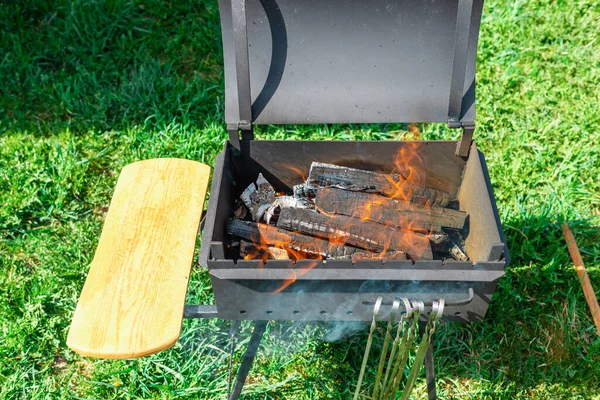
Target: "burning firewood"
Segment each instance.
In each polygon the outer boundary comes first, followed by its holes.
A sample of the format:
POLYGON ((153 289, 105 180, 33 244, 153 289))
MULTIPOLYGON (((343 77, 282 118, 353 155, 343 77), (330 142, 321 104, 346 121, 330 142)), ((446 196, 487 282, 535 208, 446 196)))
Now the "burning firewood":
POLYGON ((329 213, 348 215, 392 226, 398 226, 409 230, 440 232, 442 227, 446 228, 463 229, 466 217, 466 212, 435 206, 431 207, 369 193, 348 191, 334 188, 316 190, 315 204, 317 209, 329 213))
POLYGON ((365 249, 375 253, 389 250, 398 250, 409 254, 412 259, 421 259, 432 260, 433 256, 429 240, 426 236, 410 231, 398 229, 373 222, 340 215, 327 215, 306 209, 285 208, 280 211, 277 227, 329 240, 333 243, 341 243, 365 249))
MULTIPOLYGON (((258 246, 250 241, 242 239, 234 246, 239 247, 240 256, 244 258, 255 259, 290 259, 288 252, 282 248, 258 246)), ((376 253, 360 249, 356 249, 348 247, 347 255, 341 256, 336 256, 335 259, 370 260, 378 259, 391 260, 407 260, 406 253, 394 250, 383 253, 376 253)), ((302 258, 314 258, 314 254, 303 252, 297 250, 292 252, 295 259, 298 255, 302 258)))
POLYGON ((390 197, 399 197, 414 203, 444 206, 448 205, 450 198, 449 193, 432 188, 427 187, 406 181, 400 174, 386 174, 323 163, 313 162, 309 174, 307 181, 307 187, 310 189, 330 187, 353 191, 377 193, 390 197))
POLYGON ((240 196, 241 199, 248 209, 249 209, 254 221, 260 221, 260 220, 265 212, 276 199, 276 193, 270 183, 266 180, 262 174, 259 174, 256 183, 251 183, 240 196))
POLYGON ((266 258, 280 260, 286 260, 290 258, 286 250, 284 249, 273 247, 269 247, 265 250, 258 247, 253 243, 249 241, 245 240, 241 240, 239 246, 240 256, 245 258, 258 259, 266 258))
POLYGON ((272 246, 276 245, 294 250, 322 256, 328 258, 337 258, 350 256, 359 250, 355 248, 334 243, 302 234, 281 229, 265 224, 239 220, 235 219, 228 219, 227 232, 232 235, 238 236, 254 243, 260 243, 261 245, 272 246))

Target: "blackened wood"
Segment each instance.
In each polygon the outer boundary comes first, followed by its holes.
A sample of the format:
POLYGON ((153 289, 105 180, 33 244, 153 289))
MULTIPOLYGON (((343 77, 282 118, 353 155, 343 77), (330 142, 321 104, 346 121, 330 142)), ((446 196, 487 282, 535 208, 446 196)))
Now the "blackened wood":
POLYGON ((390 250, 397 250, 409 254, 412 259, 432 259, 433 257, 429 240, 426 236, 407 230, 403 230, 369 221, 365 221, 360 219, 341 215, 327 215, 307 209, 283 208, 278 219, 277 227, 292 231, 296 231, 313 236, 326 239, 334 243, 340 243, 362 248, 374 252, 384 252, 390 250))
POLYGON ((405 180, 400 174, 385 174, 364 170, 351 168, 330 164, 314 162, 313 161, 307 181, 307 188, 331 187, 354 191, 360 191, 374 193, 378 193, 390 197, 400 197, 408 201, 415 203, 446 206, 450 200, 450 196, 447 192, 409 182, 405 180))
POLYGON ((442 232, 440 233, 433 233, 429 235, 429 239, 431 243, 438 245, 442 245, 444 243, 448 240, 448 236, 446 233, 442 232))
POLYGON ((234 216, 239 219, 243 219, 247 216, 248 210, 244 204, 240 199, 236 199, 234 205, 234 216))
POLYGON ((268 258, 268 254, 263 249, 259 249, 255 244, 250 241, 244 240, 240 240, 239 245, 239 251, 240 257, 244 258, 255 259, 264 259, 268 258))
POLYGON ((428 235, 433 252, 442 253, 445 257, 449 251, 448 241, 449 243, 449 238, 447 234, 443 232, 438 233, 431 233, 428 235))
POLYGON ((316 238, 299 233, 286 231, 269 225, 234 219, 229 219, 227 226, 228 233, 262 245, 274 245, 308 253, 315 254, 330 258, 349 256, 358 251, 358 249, 316 238))
POLYGON ((463 229, 467 214, 462 211, 435 206, 427 206, 368 193, 350 191, 332 188, 317 189, 315 201, 316 208, 327 213, 341 214, 369 220, 392 226, 398 226, 409 230, 440 232, 442 227, 457 229, 463 229))
POLYGON ((276 192, 269 182, 265 179, 263 175, 260 173, 255 183, 251 183, 240 196, 240 198, 249 210, 254 221, 259 221, 265 212, 275 200, 276 196, 276 192))

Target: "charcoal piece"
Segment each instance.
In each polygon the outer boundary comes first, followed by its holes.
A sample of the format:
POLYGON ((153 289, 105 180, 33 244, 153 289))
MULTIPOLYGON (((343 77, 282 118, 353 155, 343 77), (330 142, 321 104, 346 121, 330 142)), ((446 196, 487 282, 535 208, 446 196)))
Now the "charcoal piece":
POLYGON ((378 253, 390 250, 397 250, 407 253, 413 259, 422 259, 431 260, 433 256, 428 237, 408 230, 403 230, 373 222, 340 215, 326 215, 312 210, 292 208, 282 208, 276 227, 329 240, 334 243, 341 243, 378 253))
POLYGON ((235 219, 228 219, 227 232, 232 235, 237 236, 255 243, 268 246, 277 246, 330 258, 349 256, 358 251, 358 249, 340 244, 333 243, 320 239, 294 232, 291 232, 265 224, 235 219))
POLYGON ((428 206, 390 198, 374 194, 330 188, 316 190, 315 205, 318 210, 329 213, 342 214, 372 221, 392 226, 398 226, 404 229, 429 232, 441 232, 441 228, 463 229, 467 215, 465 212, 436 206, 428 206))
POLYGON ((256 183, 251 183, 240 196, 240 198, 249 210, 254 221, 260 221, 264 213, 271 205, 275 201, 276 193, 270 183, 266 180, 262 174, 259 174, 256 183))
POLYGON ((325 188, 329 187, 361 192, 378 193, 388 197, 400 198, 414 203, 446 206, 450 200, 450 196, 447 192, 409 182, 404 179, 400 174, 385 174, 323 163, 313 162, 310 171, 306 186, 310 189, 325 188))
POLYGON ((244 240, 239 240, 239 251, 240 257, 250 259, 256 259, 269 258, 267 252, 263 249, 258 248, 255 244, 250 241, 244 240))
POLYGON ((244 204, 240 199, 236 199, 235 201, 234 208, 234 216, 239 219, 245 219, 248 213, 248 210, 244 204))
POLYGON ((448 236, 446 233, 442 232, 440 233, 433 233, 428 235, 429 239, 432 244, 438 245, 438 246, 443 244, 448 241, 448 236))
POLYGON ((449 238, 447 234, 443 232, 439 233, 431 233, 428 235, 433 252, 441 254, 445 256, 449 253, 449 238))

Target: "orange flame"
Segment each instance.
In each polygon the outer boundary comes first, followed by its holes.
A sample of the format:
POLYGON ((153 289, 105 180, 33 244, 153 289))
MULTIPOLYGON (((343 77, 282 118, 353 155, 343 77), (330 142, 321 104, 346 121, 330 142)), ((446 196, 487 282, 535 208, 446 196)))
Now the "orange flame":
POLYGON ((311 262, 307 263, 300 268, 290 271, 290 277, 284 280, 281 286, 272 292, 270 293, 275 294, 281 292, 297 280, 298 277, 304 275, 318 265, 319 261, 316 260, 311 262))
POLYGON ((281 168, 286 169, 295 173, 303 183, 307 180, 307 173, 306 169, 301 169, 295 166, 290 165, 285 163, 277 163, 277 165, 281 168))
MULTIPOLYGON (((394 168, 386 177, 390 185, 390 191, 386 194, 389 199, 374 200, 369 202, 360 210, 356 210, 340 229, 331 231, 324 234, 329 242, 329 250, 336 246, 345 245, 349 238, 347 231, 350 226, 360 224, 361 221, 373 221, 386 225, 385 229, 369 236, 376 247, 379 258, 384 258, 388 252, 399 248, 410 249, 413 258, 419 258, 427 251, 431 251, 429 240, 431 233, 426 227, 422 218, 409 213, 415 199, 421 200, 420 193, 414 191, 426 184, 426 170, 424 161, 419 152, 421 144, 417 142, 404 142, 393 159, 394 168), (391 206, 395 207, 397 211, 392 219, 386 219, 383 211, 391 206)), ((248 254, 244 259, 261 259, 265 262, 274 256, 269 253, 269 248, 284 249, 292 262, 309 258, 317 260, 304 266, 290 271, 290 277, 284 280, 280 287, 272 293, 278 293, 287 288, 301 276, 316 266, 323 257, 313 255, 291 248, 291 237, 275 229, 261 229, 260 242, 255 244, 257 251, 248 254)), ((294 166, 281 163, 280 167, 294 172, 302 181, 306 181, 307 171, 294 166)), ((338 215, 319 210, 323 215, 333 219, 340 220, 338 215)), ((417 127, 410 125, 409 132, 417 137, 420 135, 417 127)), ((433 205, 429 202, 425 206, 430 207, 433 205)))

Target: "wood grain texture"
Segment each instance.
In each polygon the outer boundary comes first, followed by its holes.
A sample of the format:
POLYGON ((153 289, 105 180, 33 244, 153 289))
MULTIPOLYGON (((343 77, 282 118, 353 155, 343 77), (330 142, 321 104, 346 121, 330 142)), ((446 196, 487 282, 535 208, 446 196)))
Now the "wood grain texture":
POLYGON ((171 347, 179 338, 190 270, 210 173, 210 166, 193 161, 180 159, 152 159, 131 164, 124 167, 118 180, 95 255, 75 312, 66 344, 76 352, 88 356, 104 358, 133 358, 151 354, 171 347))

